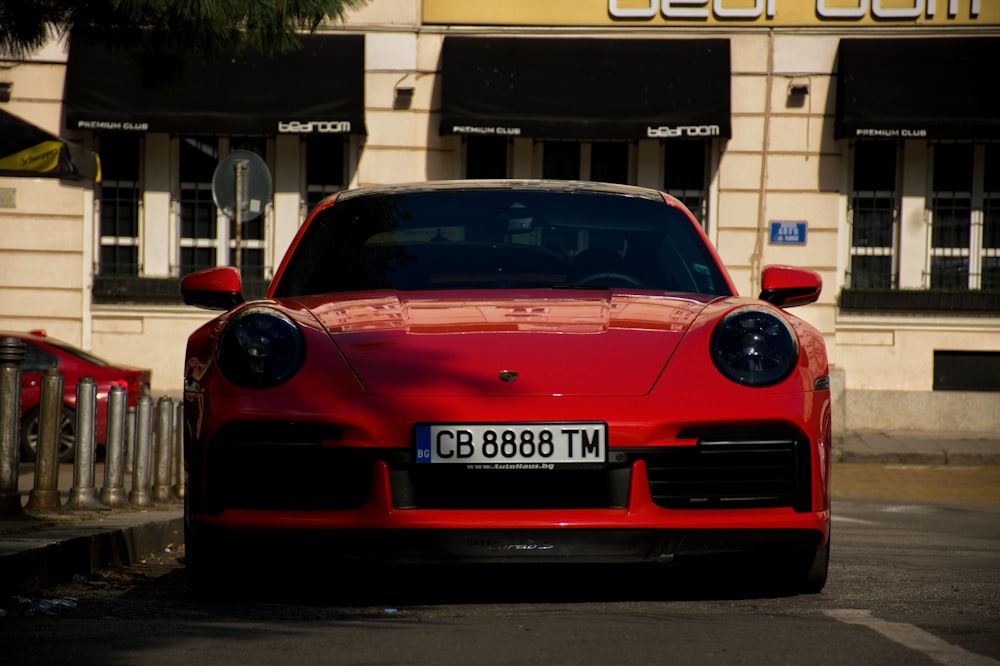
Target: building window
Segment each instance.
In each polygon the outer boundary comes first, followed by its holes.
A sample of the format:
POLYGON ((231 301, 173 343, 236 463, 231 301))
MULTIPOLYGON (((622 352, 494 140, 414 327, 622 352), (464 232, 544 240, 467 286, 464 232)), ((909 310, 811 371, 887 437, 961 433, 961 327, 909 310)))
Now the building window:
POLYGON ((214 204, 212 193, 212 178, 219 159, 218 142, 217 137, 183 137, 179 143, 179 174, 180 186, 179 195, 180 223, 180 275, 183 276, 191 272, 219 265, 219 214, 214 204))
POLYGON ((543 159, 542 178, 549 179, 576 180, 581 178, 580 168, 581 164, 580 150, 581 146, 580 142, 574 141, 544 141, 543 146, 543 159))
POLYGON ((630 143, 617 141, 587 141, 549 140, 541 143, 542 149, 542 178, 551 179, 595 181, 626 184, 630 184, 630 143))
POLYGON ((500 179, 508 177, 508 152, 509 142, 506 138, 471 136, 465 140, 466 152, 466 172, 465 177, 471 179, 500 179))
POLYGON ((142 194, 141 175, 141 138, 136 134, 101 134, 98 138, 98 151, 101 159, 102 181, 100 188, 100 206, 98 274, 103 275, 134 276, 139 274, 140 219, 140 206, 142 194))
POLYGON ((992 351, 975 351, 933 350, 933 390, 976 391, 1000 391, 1000 352, 992 351))
POLYGON ((1000 144, 937 143, 932 145, 931 191, 928 202, 928 217, 930 224, 927 276, 930 289, 979 290, 1000 288, 1000 232, 998 228, 1000 211, 1000 144))
POLYGON ((985 144, 984 152, 983 223, 981 258, 981 290, 1000 291, 1000 143, 985 144))
POLYGON ((936 144, 933 149, 931 197, 929 203, 931 225, 929 263, 930 289, 969 289, 970 275, 970 248, 973 206, 974 148, 972 144, 936 144))
POLYGON ((852 186, 849 202, 848 220, 850 229, 850 253, 848 273, 848 286, 852 288, 869 288, 889 289, 897 287, 898 223, 899 211, 897 177, 899 148, 895 142, 870 141, 856 143, 853 148, 852 186))
POLYGON ((342 135, 310 135, 303 140, 306 157, 306 203, 309 210, 326 197, 345 188, 345 143, 342 135))
POLYGON ((179 161, 180 261, 179 272, 182 277, 191 272, 220 265, 236 265, 236 246, 240 247, 239 267, 245 279, 263 279, 267 270, 265 235, 267 220, 266 208, 256 217, 243 220, 238 233, 235 220, 225 215, 215 207, 212 189, 212 180, 219 161, 232 151, 247 150, 265 158, 267 142, 265 137, 235 137, 220 140, 217 136, 181 137, 179 144, 179 161))
POLYGON ((683 203, 703 226, 707 217, 708 164, 709 142, 697 140, 672 140, 664 142, 664 170, 663 189, 683 203))
POLYGON ((590 180, 602 182, 627 184, 629 180, 629 143, 604 141, 591 143, 590 180))

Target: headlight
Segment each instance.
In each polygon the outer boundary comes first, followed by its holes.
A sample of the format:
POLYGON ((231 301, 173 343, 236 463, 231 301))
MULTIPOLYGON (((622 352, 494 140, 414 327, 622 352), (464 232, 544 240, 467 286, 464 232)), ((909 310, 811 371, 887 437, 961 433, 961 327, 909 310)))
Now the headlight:
POLYGON ((287 316, 268 308, 250 308, 236 315, 226 326, 221 336, 217 350, 217 360, 221 371, 231 381, 246 388, 268 388, 279 385, 292 377, 301 367, 304 355, 304 345, 302 333, 287 316))
POLYGON ((787 377, 798 360, 798 345, 794 332, 785 320, 764 308, 756 307, 744 307, 731 312, 720 321, 712 335, 711 352, 714 363, 721 373, 734 382, 751 386, 763 386, 776 383, 787 377))

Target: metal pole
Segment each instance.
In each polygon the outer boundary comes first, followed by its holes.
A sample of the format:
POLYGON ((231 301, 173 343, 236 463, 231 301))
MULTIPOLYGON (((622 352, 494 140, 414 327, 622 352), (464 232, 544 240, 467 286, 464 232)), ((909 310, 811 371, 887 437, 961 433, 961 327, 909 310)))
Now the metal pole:
POLYGON ((173 490, 175 496, 180 499, 185 498, 184 468, 183 445, 183 430, 184 426, 183 417, 183 403, 177 400, 174 404, 173 435, 173 472, 172 476, 174 481, 173 490))
POLYGON ((112 507, 122 507, 128 505, 128 497, 124 487, 124 462, 125 436, 127 405, 127 392, 123 387, 117 385, 110 388, 108 402, 108 429, 106 445, 104 477, 104 485, 101 490, 100 499, 102 504, 112 507))
POLYGON ((126 474, 132 474, 134 466, 134 456, 136 432, 136 407, 130 407, 127 409, 126 424, 125 455, 124 456, 124 469, 126 474))
POLYGON ((244 202, 244 187, 246 172, 249 165, 249 160, 237 160, 233 162, 235 171, 234 178, 234 215, 235 237, 235 260, 234 265, 239 271, 241 268, 242 228, 242 209, 244 202))
POLYGON ((135 453, 133 465, 132 488, 129 495, 129 502, 136 507, 145 507, 153 505, 153 501, 150 489, 150 469, 152 438, 152 398, 148 396, 141 396, 136 407, 136 430, 135 453))
POLYGON ((61 504, 58 485, 60 436, 64 385, 63 374, 56 368, 48 368, 43 375, 42 383, 35 470, 35 480, 25 508, 28 512, 37 511, 41 512, 61 509, 61 504))
POLYGON ((155 450, 156 462, 154 476, 153 495, 156 502, 170 502, 173 498, 170 482, 171 470, 172 414, 172 402, 168 397, 164 396, 157 401, 156 435, 156 446, 155 450))
POLYGON ((97 509, 102 508, 95 485, 96 438, 95 434, 97 385, 92 377, 84 377, 77 383, 76 438, 74 469, 74 483, 70 490, 67 506, 74 509, 97 509))
POLYGON ((20 365, 25 355, 26 344, 18 338, 11 336, 5 336, 0 339, 0 515, 14 516, 22 514, 21 498, 18 488, 18 470, 20 439, 21 402, 21 372, 20 365))

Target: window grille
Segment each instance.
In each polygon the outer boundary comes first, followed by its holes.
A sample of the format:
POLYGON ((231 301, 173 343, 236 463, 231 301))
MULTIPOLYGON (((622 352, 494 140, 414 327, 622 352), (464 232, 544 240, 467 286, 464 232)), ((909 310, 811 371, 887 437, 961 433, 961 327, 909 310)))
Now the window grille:
POLYGON ((99 195, 100 203, 98 275, 138 275, 140 271, 139 251, 140 243, 140 217, 142 197, 141 170, 141 141, 138 135, 103 133, 98 138, 98 147, 102 168, 102 181, 99 195))
POLYGON ((898 268, 898 230, 899 204, 897 180, 898 146, 893 142, 856 142, 853 151, 852 186, 848 214, 850 233, 850 252, 847 280, 850 288, 896 288, 898 268))
POLYGON ((940 142, 932 145, 932 171, 930 175, 931 190, 928 198, 929 244, 926 274, 927 284, 931 289, 960 290, 1000 290, 1000 144, 961 142, 950 143, 940 142))
POLYGON ((219 160, 218 141, 217 137, 185 137, 180 140, 179 157, 180 188, 179 193, 180 225, 180 275, 218 265, 219 236, 218 229, 218 212, 214 204, 211 187, 213 174, 219 160))

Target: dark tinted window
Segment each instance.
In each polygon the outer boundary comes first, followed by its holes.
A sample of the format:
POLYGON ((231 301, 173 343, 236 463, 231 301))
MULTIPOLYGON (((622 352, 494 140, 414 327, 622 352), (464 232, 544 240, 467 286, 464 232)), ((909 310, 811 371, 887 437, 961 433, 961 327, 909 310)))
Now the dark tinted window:
POLYGON ((30 343, 26 343, 25 356, 21 363, 21 369, 22 373, 40 373, 50 368, 54 368, 58 366, 58 357, 44 349, 30 343))
POLYGON ((508 139, 492 137, 478 137, 474 136, 468 138, 466 142, 466 178, 475 179, 494 179, 505 178, 508 174, 507 163, 508 139))
POLYGON ((100 189, 100 231, 99 270, 102 275, 137 275, 139 270, 138 238, 139 234, 139 213, 142 194, 140 179, 140 137, 134 134, 114 133, 102 133, 99 138, 102 178, 100 189))
POLYGON ((622 142, 594 142, 591 147, 591 169, 590 180, 615 183, 628 184, 629 144, 622 142))
POLYGON ((218 262, 216 242, 218 235, 218 215, 213 199, 211 183, 219 159, 217 137, 187 137, 181 139, 178 171, 180 180, 180 227, 182 243, 180 254, 180 274, 185 275, 193 271, 216 266, 218 262))
POLYGON ((708 150, 710 145, 706 140, 665 140, 663 189, 683 202, 704 226, 706 220, 708 183, 708 150))
POLYGON ((580 143, 575 141, 546 141, 543 145, 543 170, 542 177, 548 179, 555 179, 572 180, 580 178, 580 143))
POLYGON ((850 204, 851 244, 850 250, 851 256, 849 274, 850 286, 854 288, 892 288, 896 281, 895 258, 896 250, 898 198, 896 185, 897 179, 897 143, 888 141, 859 141, 854 145, 853 182, 850 204))
POLYGON ((622 287, 724 295, 729 293, 725 280, 692 222, 680 211, 655 200, 592 192, 561 192, 498 190, 458 191, 446 190, 348 198, 320 212, 312 221, 276 288, 276 296, 382 289, 465 289, 603 287, 622 287))
POLYGON ((340 135, 310 135, 304 141, 306 153, 306 176, 307 204, 310 209, 327 196, 343 189, 345 180, 344 155, 344 138, 340 135))

